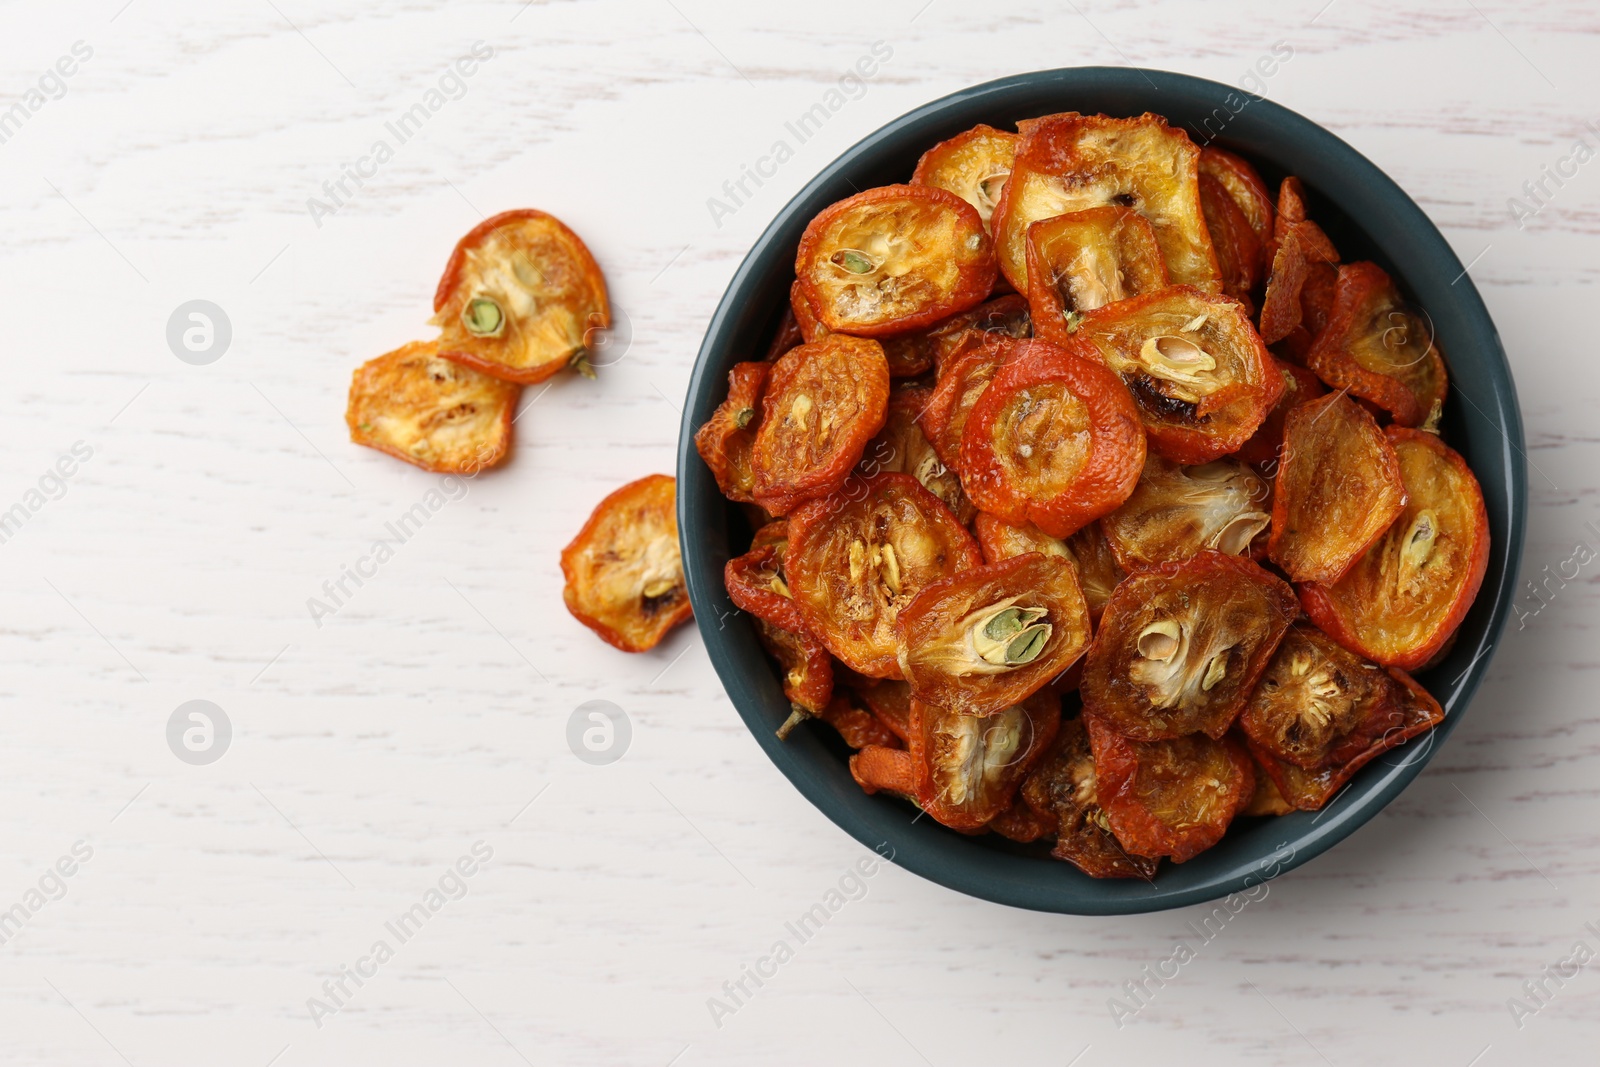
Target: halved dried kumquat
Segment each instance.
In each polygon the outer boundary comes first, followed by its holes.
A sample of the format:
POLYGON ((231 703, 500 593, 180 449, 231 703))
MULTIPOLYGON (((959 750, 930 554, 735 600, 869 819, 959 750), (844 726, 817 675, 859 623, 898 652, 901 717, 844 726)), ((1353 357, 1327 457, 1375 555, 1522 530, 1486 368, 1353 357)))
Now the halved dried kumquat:
POLYGON ((723 495, 734 502, 753 503, 754 473, 751 460, 752 450, 761 415, 761 399, 770 365, 762 362, 736 363, 729 373, 729 389, 727 397, 695 435, 696 448, 702 459, 711 470, 723 495))
POLYGON ((471 475, 498 463, 506 456, 512 437, 512 416, 521 388, 441 357, 434 342, 413 342, 364 364, 352 376, 346 418, 352 441, 386 453, 433 472, 471 475))
POLYGON ((1027 227, 1040 220, 1105 205, 1131 208, 1149 220, 1156 232, 1171 281, 1214 291, 1220 290, 1220 276, 1202 214, 1198 185, 1198 151, 1186 134, 1152 113, 1125 119, 1067 113, 1018 122, 1020 138, 1013 170, 993 219, 996 250, 1002 272, 1019 292, 1029 292, 1026 258, 1027 227))
POLYGON ((819 341, 793 348, 772 365, 763 397, 763 415, 752 447, 753 497, 771 513, 782 516, 804 500, 824 496, 838 489, 861 458, 866 445, 884 425, 890 381, 881 346, 874 340, 831 334, 819 341))
POLYGON ((1230 458, 1195 466, 1181 466, 1150 452, 1134 492, 1123 505, 1100 520, 1100 524, 1121 566, 1128 569, 1187 558, 1208 547, 1230 555, 1251 555, 1270 523, 1270 490, 1268 484, 1245 464, 1230 458))
POLYGON ((981 124, 931 148, 920 158, 911 180, 912 184, 933 186, 953 193, 973 206, 987 230, 1012 168, 1018 135, 981 124))
POLYGON ((1336 581, 1381 536, 1406 505, 1407 495, 1394 449, 1368 413, 1341 392, 1301 404, 1286 416, 1282 456, 1275 483, 1268 555, 1296 581, 1336 581))
POLYGON ((1144 440, 1137 409, 1116 376, 1099 363, 1048 343, 1035 340, 1017 343, 1021 352, 1005 364, 974 406, 962 434, 960 469, 969 498, 980 508, 1015 524, 1031 523, 1054 536, 1065 537, 1122 504, 1136 485, 1144 457, 1144 440))
POLYGON ((826 329, 866 337, 881 337, 914 330, 981 303, 993 287, 996 271, 991 241, 975 208, 954 194, 931 186, 897 185, 871 189, 830 206, 808 224, 797 253, 796 274, 811 309, 826 329))
POLYGON ((669 630, 692 616, 683 576, 675 508, 675 479, 665 475, 651 475, 618 489, 603 499, 577 536, 562 552, 561 563, 566 582, 563 597, 570 613, 604 640, 623 651, 638 652, 653 648, 669 630))
POLYGON ((1074 563, 1060 556, 1033 553, 968 570, 930 584, 899 612, 900 666, 915 698, 961 714, 983 716, 995 714, 1042 689, 1077 661, 1090 641, 1090 620, 1074 563))
POLYGON ((1030 808, 1047 817, 1057 838, 1051 854, 1095 878, 1137 878, 1151 880, 1160 860, 1130 854, 1111 831, 1109 819, 1099 804, 1094 760, 1086 728, 1081 718, 1064 721, 1050 750, 1025 779, 1020 792, 1030 808))
POLYGON ((1161 248, 1151 224, 1131 208, 1108 205, 1035 221, 1027 229, 1028 295, 1036 336, 1056 344, 1067 344, 1086 315, 1105 306, 1167 286, 1169 281, 1161 248))
POLYGON ((1009 808, 1024 777, 1046 752, 1060 725, 1059 699, 1042 693, 1020 704, 988 717, 970 716, 914 700, 912 707, 910 750, 918 778, 917 798, 926 812, 943 825, 960 830, 977 830, 1009 808))
POLYGON ((433 323, 441 327, 440 350, 446 357, 491 375, 520 383, 539 383, 570 364, 592 377, 587 358, 598 342, 596 334, 612 325, 604 278, 584 243, 560 221, 541 211, 525 209, 505 212, 483 221, 458 242, 435 293, 433 323))
POLYGON ((790 591, 809 629, 849 668, 869 677, 901 678, 895 622, 900 610, 931 582, 979 565, 981 558, 976 544, 946 506, 909 475, 885 472, 869 478, 854 478, 841 493, 806 503, 791 516, 789 545, 783 561, 790 591))
POLYGON ((1259 676, 1300 608, 1290 585, 1250 561, 1207 549, 1188 559, 1135 571, 1114 590, 1085 659, 1081 690, 1086 711, 1129 738, 1150 742, 1200 732, 1215 738, 1223 736, 1240 713, 1259 676))

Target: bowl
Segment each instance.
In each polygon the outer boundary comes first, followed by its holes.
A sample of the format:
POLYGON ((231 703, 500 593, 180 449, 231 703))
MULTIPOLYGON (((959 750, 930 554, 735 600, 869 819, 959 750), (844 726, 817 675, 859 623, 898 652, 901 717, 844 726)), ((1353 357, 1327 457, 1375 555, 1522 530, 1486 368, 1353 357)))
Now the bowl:
POLYGON ((1093 915, 1147 912, 1199 903, 1247 890, 1322 853, 1364 824, 1413 780, 1458 724, 1486 671, 1510 611, 1525 529, 1526 479, 1522 423, 1510 370, 1494 324, 1457 255, 1414 201, 1369 160, 1315 122, 1236 86, 1157 70, 1087 67, 1026 73, 974 86, 920 107, 867 136, 826 167, 784 207, 746 255, 710 321, 690 382, 678 450, 678 513, 687 586, 704 644, 733 704, 771 760, 812 803, 849 835, 931 881, 978 898, 1027 909, 1093 915), (1184 864, 1165 863, 1152 882, 1092 879, 1034 846, 1017 845, 992 834, 972 838, 946 829, 890 796, 866 796, 847 773, 847 749, 831 731, 802 727, 780 742, 773 732, 790 710, 749 619, 734 609, 723 588, 723 565, 745 547, 748 532, 737 508, 725 502, 693 446, 692 435, 725 396, 727 371, 737 361, 761 358, 787 304, 797 243, 806 224, 824 207, 863 188, 906 181, 923 150, 980 122, 1011 129, 1015 120, 1068 110, 1124 117, 1155 111, 1196 140, 1234 150, 1253 161, 1272 190, 1286 173, 1300 176, 1309 191, 1309 214, 1325 228, 1347 262, 1369 258, 1388 270, 1409 300, 1429 315, 1452 378, 1443 421, 1444 438, 1463 454, 1483 486, 1492 546, 1483 587, 1446 659, 1417 677, 1440 701, 1447 715, 1437 729, 1369 763, 1322 811, 1236 821, 1222 842, 1184 864))

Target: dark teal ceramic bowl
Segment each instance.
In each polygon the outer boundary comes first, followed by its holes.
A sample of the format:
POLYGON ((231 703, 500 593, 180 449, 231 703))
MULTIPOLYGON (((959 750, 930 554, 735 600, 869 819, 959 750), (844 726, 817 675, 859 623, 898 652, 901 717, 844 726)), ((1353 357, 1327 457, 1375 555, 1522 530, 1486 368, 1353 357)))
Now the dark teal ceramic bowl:
POLYGON ((866 137, 827 167, 782 209, 745 258, 710 322, 688 389, 678 455, 678 512, 689 593, 705 645, 734 705, 773 762, 807 798, 848 834, 934 882, 975 897, 1035 910, 1083 914, 1147 912, 1202 902, 1244 890, 1316 856, 1356 830, 1406 787, 1455 728, 1489 666, 1490 655, 1509 615, 1524 536, 1526 481, 1522 424, 1511 373, 1494 324, 1457 255, 1414 201, 1370 161, 1313 121, 1234 86, 1156 70, 1077 68, 1023 74, 969 88, 917 109, 866 137), (1273 190, 1284 174, 1300 175, 1310 191, 1310 214, 1327 230, 1346 260, 1373 259, 1395 276, 1407 297, 1429 314, 1452 377, 1443 434, 1467 459, 1485 491, 1492 541, 1486 580, 1447 660, 1418 677, 1447 709, 1445 722, 1430 734, 1375 761, 1321 812, 1237 821, 1221 843, 1185 864, 1164 864, 1153 883, 1093 880, 1035 847, 1017 846, 994 835, 973 838, 944 829, 894 798, 864 795, 848 774, 845 747, 822 727, 801 727, 784 743, 773 735, 789 708, 749 621, 732 607, 722 585, 723 566, 750 536, 736 508, 723 501, 691 438, 726 394, 726 375, 732 363, 762 357, 788 300, 796 245, 808 221, 827 205, 868 187, 906 181, 923 150, 979 122, 1010 129, 1016 120, 1068 110, 1130 117, 1147 111, 1253 160, 1273 190))

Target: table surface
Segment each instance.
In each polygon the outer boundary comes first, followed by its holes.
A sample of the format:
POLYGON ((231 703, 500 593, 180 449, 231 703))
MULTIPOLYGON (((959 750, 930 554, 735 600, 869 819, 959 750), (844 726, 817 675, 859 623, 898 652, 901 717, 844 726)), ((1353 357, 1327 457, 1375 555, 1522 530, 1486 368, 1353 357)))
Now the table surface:
POLYGON ((101 0, 0 8, 0 297, 9 327, 0 507, 26 519, 0 546, 6 759, 0 856, 0 1057, 14 1064, 809 1064, 1592 1063, 1600 980, 1580 969, 1600 944, 1600 831, 1594 829, 1599 525, 1593 345, 1600 169, 1576 163, 1574 140, 1600 145, 1600 20, 1591 4, 1306 2, 812 3, 767 9, 695 0, 499 3, 101 0), (896 115, 960 87, 1018 71, 1081 64, 1140 64, 1239 82, 1276 48, 1290 52, 1258 89, 1342 135, 1410 190, 1470 266, 1510 352, 1528 428, 1531 510, 1524 576, 1546 583, 1508 632, 1469 716, 1414 785, 1369 825, 1238 913, 1197 933, 1209 907, 1115 920, 1033 914, 966 899, 888 864, 854 877, 867 853, 808 805, 766 761, 730 706, 691 626, 641 656, 605 647, 561 608, 557 553, 606 491, 672 465, 682 399, 703 327, 745 249, 791 194, 841 150, 896 115), (364 360, 423 335, 436 276, 454 240, 487 213, 532 204, 566 219, 593 248, 632 336, 595 383, 571 376, 525 391, 512 463, 459 486, 348 442, 342 416, 350 370, 364 360), (611 701, 632 724, 625 758, 590 766, 568 747, 568 719, 587 700, 611 701), (232 727, 223 759, 193 766, 168 747, 168 721, 188 700, 214 701, 232 727), (168 319, 194 298, 223 309, 232 339, 217 361, 193 366, 168 345, 168 319), (417 502, 427 521, 335 606, 324 592, 417 502), (843 886, 844 904, 803 944, 786 925, 843 886), (782 140, 791 152, 758 183, 735 184, 782 140), (802 143, 786 125, 821 102, 829 117, 802 143), (876 44, 884 58, 870 79, 840 81, 876 44), (795 949, 780 965, 759 963, 781 939, 795 949))

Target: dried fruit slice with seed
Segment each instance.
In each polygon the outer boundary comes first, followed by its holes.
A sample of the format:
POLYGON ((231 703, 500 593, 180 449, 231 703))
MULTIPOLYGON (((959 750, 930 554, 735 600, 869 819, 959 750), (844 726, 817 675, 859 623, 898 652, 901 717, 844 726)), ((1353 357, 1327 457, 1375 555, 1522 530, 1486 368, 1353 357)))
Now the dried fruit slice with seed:
POLYGON ((1268 665, 1239 720, 1240 728, 1255 746, 1276 758, 1308 770, 1346 764, 1392 731, 1408 729, 1414 721, 1414 684, 1396 670, 1383 668, 1346 649, 1316 627, 1303 622, 1292 627, 1268 665))
POLYGON ((1132 854, 1151 857, 1170 856, 1176 864, 1187 861, 1217 843, 1250 799, 1254 788, 1254 766, 1244 746, 1231 736, 1217 740, 1200 733, 1148 743, 1129 739, 1095 716, 1084 716, 1094 758, 1097 798, 1118 841, 1132 854))
POLYGON ((990 228, 991 218, 1012 169, 1018 135, 980 124, 927 150, 920 158, 911 179, 911 184, 937 187, 955 194, 975 208, 986 230, 990 228))
POLYGON ((790 543, 783 559, 790 590, 807 626, 847 667, 869 677, 900 678, 895 620, 900 610, 929 583, 981 564, 977 544, 943 504, 909 475, 885 472, 868 478, 853 478, 845 492, 806 503, 790 517, 790 543))
POLYGON ((565 579, 564 600, 570 613, 609 643, 623 651, 638 652, 653 648, 669 630, 692 616, 683 576, 675 508, 675 479, 666 475, 651 475, 621 487, 603 499, 573 541, 560 554, 565 579))
POLYGON ((763 397, 763 416, 751 451, 754 499, 775 516, 785 514, 800 502, 832 493, 840 487, 860 459, 866 445, 885 423, 890 379, 881 346, 874 340, 831 334, 821 340, 792 349, 772 365, 763 397))
POLYGON ((1280 758, 1252 738, 1249 742, 1251 753, 1274 782, 1284 802, 1299 810, 1314 811, 1320 809, 1336 796, 1355 772, 1379 755, 1405 744, 1412 739, 1427 732, 1444 718, 1443 710, 1435 699, 1404 671, 1390 668, 1386 673, 1390 683, 1387 694, 1380 698, 1372 720, 1346 737, 1331 760, 1315 768, 1306 768, 1280 758))
POLYGON ((570 364, 592 376, 585 358, 597 342, 596 334, 612 325, 604 279, 590 252, 578 236, 553 216, 530 208, 494 215, 469 232, 455 247, 435 294, 433 323, 441 328, 440 352, 448 358, 494 376, 521 383, 541 382, 570 364))
POLYGON ((979 718, 913 700, 909 749, 917 775, 917 797, 924 810, 941 824, 960 830, 977 830, 1011 806, 1021 782, 1053 740, 1060 724, 1059 700, 1050 694, 1038 694, 993 716, 979 718))
POLYGON ((1250 561, 1206 549, 1186 559, 1134 572, 1114 590, 1085 659, 1081 690, 1086 710, 1132 740, 1153 741, 1202 732, 1214 738, 1222 736, 1237 718, 1267 662, 1300 609, 1291 586, 1250 561))
POLYGON ((730 371, 728 395, 712 416, 697 432, 694 439, 697 451, 712 472, 723 495, 734 502, 753 503, 754 472, 751 461, 752 450, 761 415, 761 399, 770 365, 762 362, 736 363, 730 371))
POLYGON ((1397 459, 1407 503, 1396 519, 1344 576, 1331 584, 1309 583, 1301 587, 1301 599, 1311 619, 1343 645, 1379 663, 1408 670, 1421 669, 1446 647, 1477 596, 1486 572, 1489 544, 1487 516, 1481 490, 1465 460, 1431 433, 1392 426, 1385 433, 1397 459))
POLYGON ((1084 721, 1080 718, 1064 721, 1050 750, 1024 781, 1020 793, 1030 808, 1047 818, 1057 839, 1051 854, 1095 878, 1139 878, 1149 882, 1159 865, 1159 860, 1129 853, 1111 832, 1109 820, 1099 803, 1095 765, 1084 721))
POLYGON ((1179 285, 1111 305, 1084 323, 1077 336, 1122 380, 1139 408, 1152 449, 1175 462, 1198 465, 1233 452, 1257 430, 1283 390, 1282 376, 1241 305, 1231 299, 1179 285))
POLYGON ((977 506, 1015 524, 1030 523, 1057 537, 1066 537, 1124 502, 1135 486, 1144 458, 1144 437, 1137 410, 1116 376, 1096 361, 1041 341, 1014 342, 1018 348, 974 405, 963 429, 959 468, 967 494, 977 506))
POLYGON ((346 418, 352 441, 384 452, 432 472, 471 475, 499 463, 509 451, 512 434, 512 417, 521 388, 440 357, 436 342, 413 342, 361 365, 352 376, 346 418))
POLYGON ((1334 388, 1346 390, 1383 408, 1401 425, 1415 427, 1440 414, 1447 390, 1447 376, 1442 356, 1434 342, 1431 325, 1423 315, 1403 301, 1389 276, 1375 264, 1362 262, 1339 267, 1327 327, 1318 335, 1306 358, 1308 367, 1334 388))
POLYGON ((993 288, 996 272, 992 243, 975 208, 952 193, 931 186, 899 185, 870 189, 830 206, 811 221, 801 239, 796 260, 796 275, 812 310, 827 329, 867 337, 883 337, 924 327, 982 302, 993 288))
POLYGON ((1132 209, 1109 205, 1036 221, 1028 227, 1026 247, 1029 283, 1028 297, 1036 335, 1055 344, 1067 344, 1087 315, 1110 304, 1168 286, 1169 280, 1160 245, 1151 224, 1132 209))
POLYGON ((1133 494, 1121 507, 1101 519, 1100 523, 1121 567, 1129 569, 1183 559, 1209 547, 1230 555, 1252 555, 1263 546, 1256 540, 1270 525, 1270 492, 1269 485, 1240 460, 1224 459, 1197 466, 1181 466, 1151 452, 1133 494))
POLYGON ((1170 127, 1163 118, 1150 114, 1125 119, 1066 113, 1018 122, 1021 134, 1013 170, 992 222, 1000 268, 1016 290, 1029 293, 1026 257, 1026 230, 1035 221, 1106 205, 1132 208, 1151 222, 1160 242, 1169 277, 1175 282, 1214 291, 1220 288, 1218 268, 1204 224, 1198 190, 1198 150, 1183 131, 1170 127))
POLYGON ((1406 505, 1407 495, 1394 449, 1366 410, 1340 392, 1302 404, 1286 416, 1282 456, 1275 482, 1268 555, 1296 581, 1336 581, 1380 537, 1406 505))
POLYGON ((901 670, 915 698, 965 715, 994 715, 1048 685, 1075 663, 1089 643, 1090 621, 1074 563, 1062 557, 1033 553, 969 570, 929 584, 898 614, 901 670))

